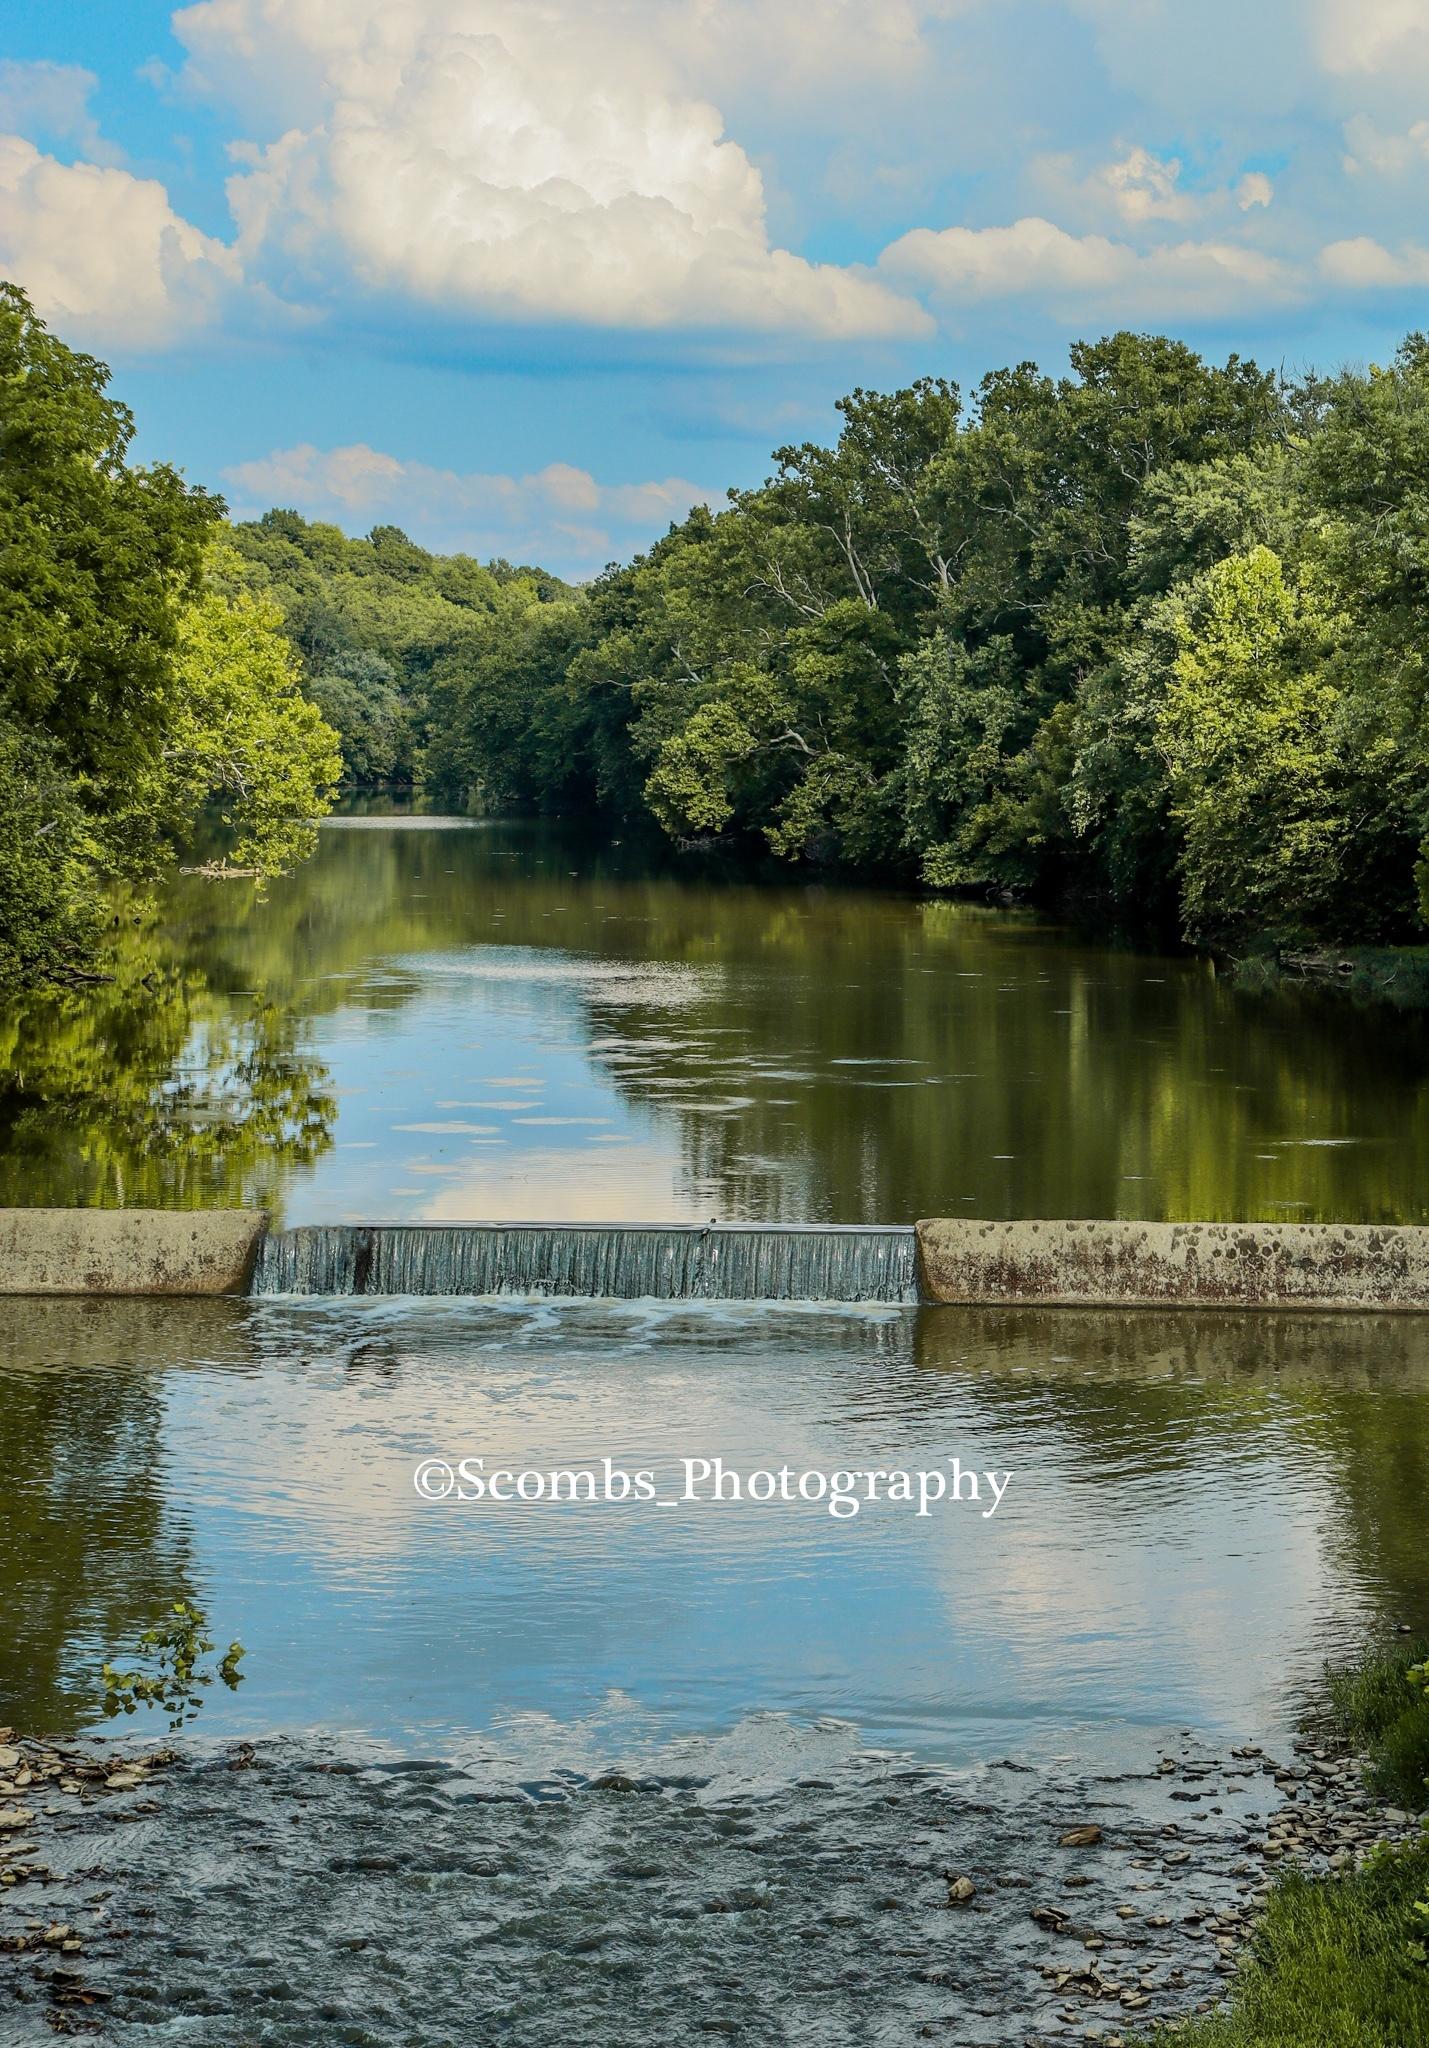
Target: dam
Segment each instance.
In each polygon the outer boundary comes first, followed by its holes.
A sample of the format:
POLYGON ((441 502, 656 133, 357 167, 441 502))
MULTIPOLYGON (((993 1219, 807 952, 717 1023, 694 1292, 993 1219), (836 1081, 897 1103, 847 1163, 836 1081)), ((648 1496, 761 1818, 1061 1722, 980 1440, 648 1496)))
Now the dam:
POLYGON ((1423 1312, 1429 1309, 1429 1228, 1419 1226, 934 1219, 903 1225, 445 1223, 325 1224, 273 1231, 258 1210, 192 1211, 14 1209, 0 1212, 0 1294, 547 1297, 622 1300, 1235 1308, 1423 1312))

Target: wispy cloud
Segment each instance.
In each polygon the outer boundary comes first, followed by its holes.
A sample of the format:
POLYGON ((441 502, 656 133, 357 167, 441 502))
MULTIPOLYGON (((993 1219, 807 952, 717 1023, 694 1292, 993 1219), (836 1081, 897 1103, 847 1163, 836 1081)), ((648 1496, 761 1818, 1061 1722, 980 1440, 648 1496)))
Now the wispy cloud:
POLYGON ((378 523, 400 524, 415 540, 435 548, 538 562, 571 576, 587 576, 635 548, 643 547, 699 503, 717 503, 722 495, 678 477, 631 483, 602 483, 584 468, 557 462, 527 476, 457 471, 405 460, 361 443, 329 449, 303 444, 229 467, 224 473, 236 515, 248 517, 279 504, 357 531, 378 523))

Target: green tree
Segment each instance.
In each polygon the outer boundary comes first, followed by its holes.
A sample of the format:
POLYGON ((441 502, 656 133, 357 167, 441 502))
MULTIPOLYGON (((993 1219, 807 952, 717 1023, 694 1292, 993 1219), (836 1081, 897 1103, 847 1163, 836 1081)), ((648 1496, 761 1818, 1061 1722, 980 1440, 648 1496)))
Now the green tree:
POLYGON ((415 768, 412 722, 391 662, 364 649, 336 653, 306 682, 305 693, 340 739, 343 782, 363 786, 412 783, 415 768))
POLYGON ((82 971, 100 922, 99 907, 91 886, 97 848, 91 821, 55 742, 46 734, 0 720, 0 986, 82 971))
POLYGON ((107 395, 108 370, 50 334, 18 287, 0 283, 0 974, 7 982, 82 969, 99 919, 92 883, 97 870, 124 865, 130 852, 111 817, 112 798, 160 757, 181 600, 198 587, 204 543, 222 508, 167 467, 133 468, 126 459, 134 430, 131 414, 107 395))
POLYGON ((1406 830, 1419 840, 1418 908, 1429 921, 1429 774, 1429 379, 1429 337, 1418 333, 1408 336, 1390 367, 1343 375, 1316 388, 1316 428, 1307 450, 1307 483, 1317 517, 1316 546, 1328 577, 1355 623, 1340 654, 1341 677, 1356 706, 1361 745, 1376 745, 1386 785, 1365 815, 1363 865, 1399 904, 1406 830))
POLYGON ((106 879, 154 873, 215 797, 237 833, 239 860, 270 871, 302 855, 337 774, 333 735, 298 691, 298 674, 273 609, 205 587, 205 564, 224 572, 210 545, 224 508, 166 466, 133 467, 127 458, 134 430, 131 414, 107 395, 108 370, 50 335, 17 287, 0 285, 0 933, 0 974, 10 981, 86 973, 106 879))
POLYGON ((223 509, 220 501, 190 486, 169 466, 132 467, 126 458, 135 428, 130 412, 107 395, 108 368, 50 335, 17 286, 0 284, 0 710, 23 728, 49 733, 68 769, 91 798, 100 824, 108 796, 162 751, 181 604, 199 588, 206 542, 223 509))
MULTIPOLYGON (((1347 626, 1317 582, 1292 578, 1274 551, 1260 547, 1217 564, 1189 587, 1177 617, 1178 650, 1157 726, 1169 767, 1172 812, 1185 831, 1181 862, 1183 923, 1188 935, 1201 940, 1267 935, 1291 939, 1321 930, 1332 917, 1348 841, 1355 828, 1355 789, 1343 756, 1342 694, 1328 674, 1328 661, 1347 626)), ((1374 757, 1361 765, 1373 777, 1374 757)))

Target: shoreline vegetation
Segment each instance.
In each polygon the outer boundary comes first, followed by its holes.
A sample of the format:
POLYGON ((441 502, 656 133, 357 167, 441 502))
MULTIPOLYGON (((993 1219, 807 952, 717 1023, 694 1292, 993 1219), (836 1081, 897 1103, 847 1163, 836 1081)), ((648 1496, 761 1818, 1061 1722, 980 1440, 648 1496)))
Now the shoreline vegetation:
MULTIPOLYGON (((1363 1854, 1332 1859, 1330 1873, 1313 1876, 1292 1868, 1276 1881, 1239 1963, 1224 2006, 1173 2031, 1184 2048, 1422 2048, 1429 2039, 1429 1676, 1425 1645, 1400 1645, 1370 1654, 1358 1667, 1327 1675, 1327 1701, 1316 1733, 1362 1758, 1363 1783, 1380 1814, 1400 1835, 1363 1854)), ((1329 1752, 1315 1755, 1314 1769, 1329 1769, 1329 1752)))
POLYGON ((642 556, 577 587, 540 568, 429 553, 391 525, 357 539, 286 509, 233 525, 219 500, 166 466, 131 467, 132 416, 107 394, 108 370, 47 332, 17 287, 0 287, 0 882, 0 985, 87 980, 101 970, 116 887, 167 872, 215 808, 225 840, 212 871, 255 883, 303 859, 340 786, 409 789, 456 811, 526 810, 819 874, 883 880, 999 901, 1073 904, 1080 922, 1179 938, 1228 962, 1248 988, 1299 980, 1405 1005, 1427 998, 1429 525, 1429 340, 1413 334, 1389 366, 1286 380, 1235 356, 1215 366, 1173 338, 1125 333, 1074 346, 1060 379, 1026 363, 988 374, 968 396, 942 378, 844 398, 837 443, 776 449, 768 483, 692 513, 642 556))

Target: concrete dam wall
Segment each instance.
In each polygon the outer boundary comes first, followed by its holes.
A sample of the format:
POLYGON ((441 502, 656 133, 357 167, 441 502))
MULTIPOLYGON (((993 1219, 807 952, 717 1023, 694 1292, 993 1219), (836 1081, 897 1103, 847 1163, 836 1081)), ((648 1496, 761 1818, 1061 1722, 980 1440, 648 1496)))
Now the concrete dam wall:
POLYGON ((1429 1227, 932 1219, 910 1226, 456 1224, 319 1226, 270 1234, 262 1211, 0 1210, 0 1295, 404 1294, 585 1296, 623 1298, 917 1302, 1429 1312, 1429 1227))
POLYGON ((1357 1225, 1154 1223, 1119 1221, 999 1222, 959 1219, 922 1221, 917 1226, 924 1298, 947 1303, 1155 1306, 1429 1311, 1429 1227, 1357 1225))
POLYGON ((238 1210, 183 1211, 37 1208, 0 1210, 0 1295, 197 1295, 242 1293, 248 1286, 267 1219, 262 1211, 238 1210))

